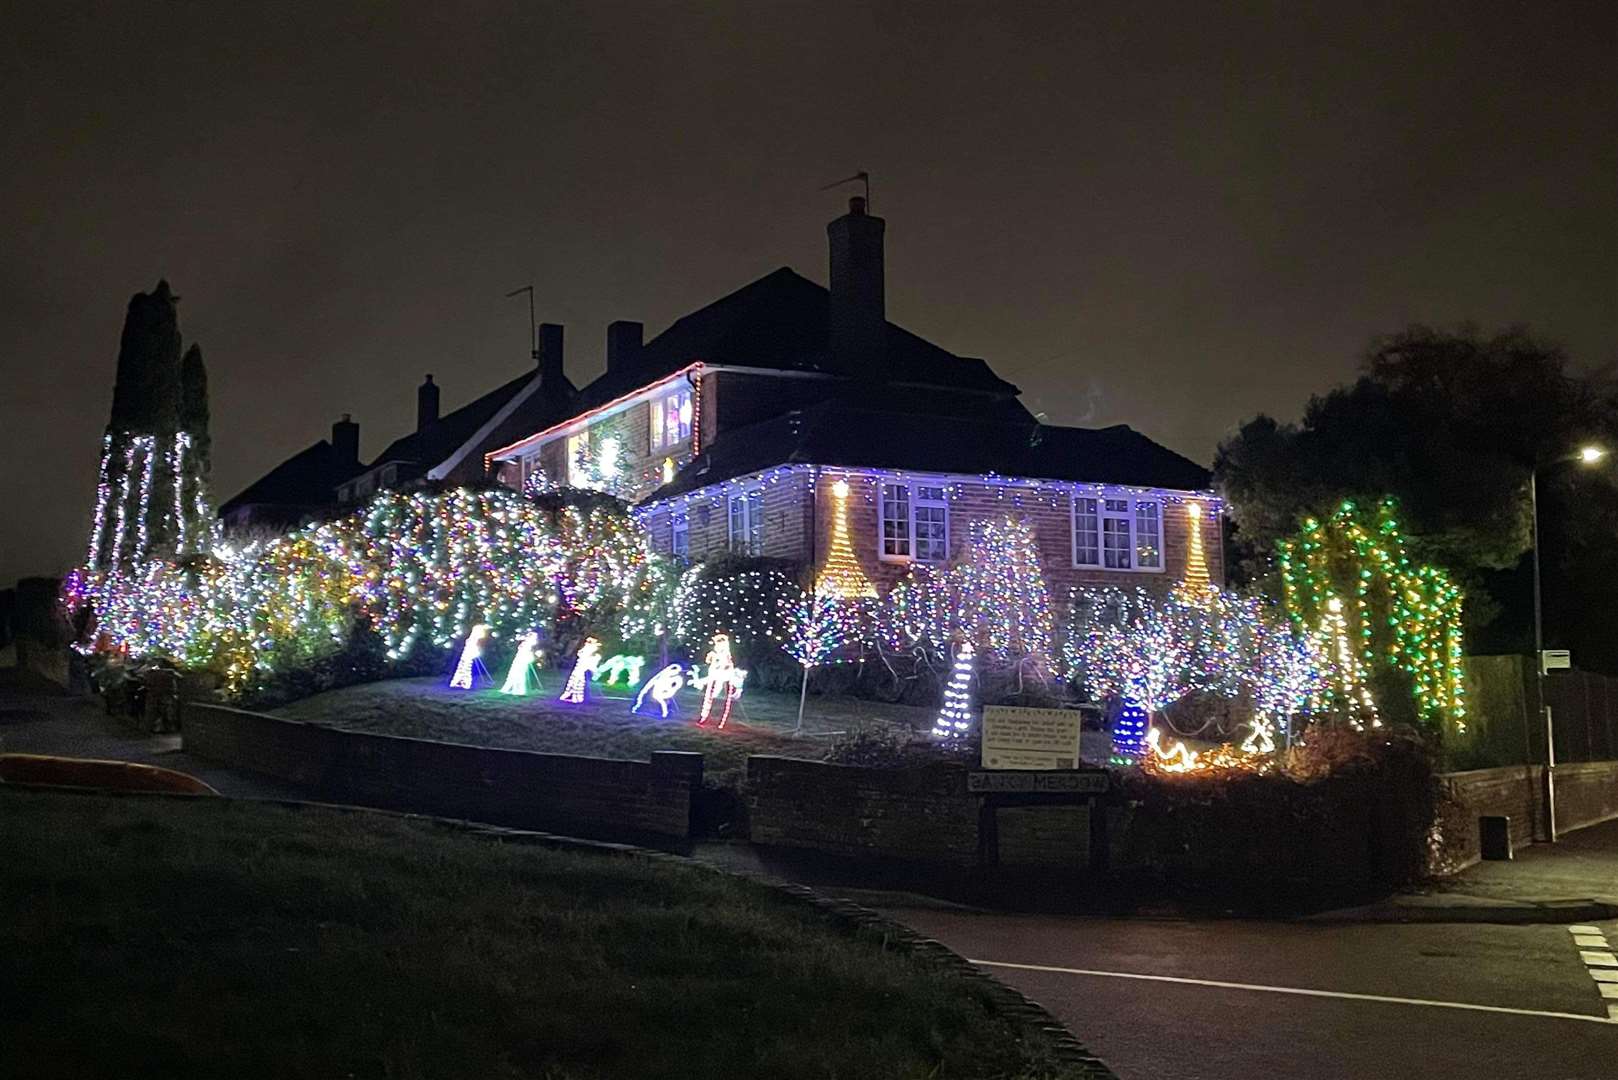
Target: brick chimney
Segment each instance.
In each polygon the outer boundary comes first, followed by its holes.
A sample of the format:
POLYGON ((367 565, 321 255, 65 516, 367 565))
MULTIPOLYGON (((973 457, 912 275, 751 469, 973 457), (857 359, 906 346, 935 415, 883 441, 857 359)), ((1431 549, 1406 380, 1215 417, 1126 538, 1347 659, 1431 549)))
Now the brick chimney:
POLYGON ((609 372, 621 370, 633 363, 642 346, 643 340, 643 324, 635 321, 618 320, 610 323, 607 329, 607 367, 609 372))
POLYGON ((558 324, 543 323, 538 326, 537 360, 542 389, 553 389, 561 385, 564 378, 564 327, 558 324))
POLYGON ((835 365, 845 370, 879 378, 885 371, 885 357, 884 219, 866 214, 866 199, 857 195, 849 200, 849 213, 828 224, 830 271, 829 345, 835 365))
POLYGON ((331 443, 333 450, 333 465, 339 468, 357 466, 359 462, 359 425, 351 420, 351 415, 345 413, 340 420, 332 425, 331 443))
POLYGON ((433 382, 433 377, 430 373, 425 375, 425 381, 418 389, 417 432, 421 431, 438 419, 440 398, 439 389, 433 382))

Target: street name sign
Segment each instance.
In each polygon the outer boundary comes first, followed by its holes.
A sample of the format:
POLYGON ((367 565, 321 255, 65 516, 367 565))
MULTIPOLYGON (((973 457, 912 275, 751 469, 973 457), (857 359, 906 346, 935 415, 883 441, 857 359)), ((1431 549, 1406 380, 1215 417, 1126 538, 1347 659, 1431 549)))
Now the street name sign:
POLYGON ((1569 650, 1542 650, 1542 672, 1563 669, 1571 669, 1571 656, 1569 650))
POLYGON ((1043 771, 972 770, 967 773, 967 789, 969 793, 993 793, 1008 792, 1025 793, 1104 794, 1109 790, 1109 774, 1103 770, 1062 769, 1043 771))
POLYGON ((1080 748, 1081 712, 1071 709, 1029 708, 1002 706, 984 706, 982 720, 981 765, 986 769, 1030 770, 1074 769, 1078 767, 1080 748))

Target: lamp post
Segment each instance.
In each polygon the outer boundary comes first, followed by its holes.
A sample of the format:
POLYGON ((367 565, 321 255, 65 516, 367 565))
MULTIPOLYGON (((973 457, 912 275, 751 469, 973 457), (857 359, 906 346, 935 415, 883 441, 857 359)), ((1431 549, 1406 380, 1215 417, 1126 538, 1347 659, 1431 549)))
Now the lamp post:
MULTIPOLYGON (((1537 495, 1537 475, 1540 467, 1536 465, 1530 470, 1530 491, 1533 551, 1534 652, 1536 703, 1546 742, 1544 784, 1544 793, 1547 841, 1557 843, 1554 773, 1555 758, 1552 717, 1545 703, 1545 679, 1542 602, 1539 517, 1537 495)), ((1564 458, 1557 461, 1575 460, 1586 466, 1596 465, 1608 455, 1603 447, 1590 445, 1584 447, 1572 458, 1564 458)))

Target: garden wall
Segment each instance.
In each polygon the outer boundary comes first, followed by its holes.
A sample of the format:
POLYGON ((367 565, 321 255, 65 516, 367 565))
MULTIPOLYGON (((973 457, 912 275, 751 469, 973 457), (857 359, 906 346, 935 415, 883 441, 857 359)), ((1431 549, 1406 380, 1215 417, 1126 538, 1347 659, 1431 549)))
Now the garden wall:
POLYGON ((218 706, 191 703, 185 706, 182 742, 186 753, 285 780, 329 800, 603 839, 654 844, 685 843, 690 837, 693 794, 701 789, 703 761, 701 754, 653 751, 648 762, 557 755, 452 744, 347 731, 218 706))
MULTIPOLYGON (((1509 816, 1513 847, 1524 847, 1542 834, 1541 815, 1544 786, 1542 766, 1517 766, 1444 774, 1439 778, 1453 806, 1446 815, 1435 870, 1450 874, 1478 862, 1480 857, 1478 819, 1482 816, 1509 816)), ((1557 765, 1555 772, 1557 832, 1564 833, 1618 817, 1618 760, 1557 765)))

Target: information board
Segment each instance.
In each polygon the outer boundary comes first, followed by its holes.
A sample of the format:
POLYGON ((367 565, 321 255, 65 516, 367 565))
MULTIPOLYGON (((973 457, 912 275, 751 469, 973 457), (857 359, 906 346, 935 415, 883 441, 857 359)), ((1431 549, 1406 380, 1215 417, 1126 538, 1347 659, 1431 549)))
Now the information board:
POLYGON ((984 706, 982 720, 981 764, 986 769, 1029 770, 1073 769, 1079 767, 1081 714, 1078 710, 992 706, 984 706))

